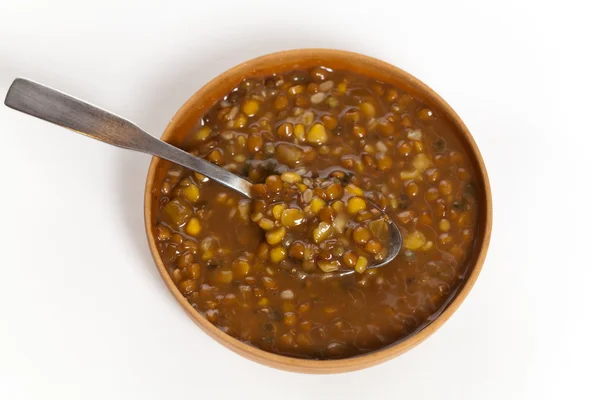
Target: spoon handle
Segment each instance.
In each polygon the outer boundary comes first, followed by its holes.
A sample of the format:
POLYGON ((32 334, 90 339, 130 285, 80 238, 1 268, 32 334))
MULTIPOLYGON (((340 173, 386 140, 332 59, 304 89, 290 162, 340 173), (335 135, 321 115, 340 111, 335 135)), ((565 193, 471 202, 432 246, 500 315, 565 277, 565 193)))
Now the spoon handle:
POLYGON ((19 78, 14 81, 9 89, 5 101, 5 105, 11 108, 115 146, 149 154, 168 160, 200 173, 238 192, 247 197, 251 197, 251 183, 238 176, 203 159, 194 156, 159 139, 147 133, 130 121, 85 102, 50 88, 25 79, 19 78))

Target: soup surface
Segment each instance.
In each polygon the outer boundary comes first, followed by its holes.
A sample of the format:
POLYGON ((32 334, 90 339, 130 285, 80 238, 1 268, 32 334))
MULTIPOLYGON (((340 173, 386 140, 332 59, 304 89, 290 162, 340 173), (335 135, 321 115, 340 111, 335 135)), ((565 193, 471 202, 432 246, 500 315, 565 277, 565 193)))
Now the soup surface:
POLYGON ((204 115, 182 145, 184 149, 250 180, 260 193, 251 201, 195 172, 171 164, 164 180, 157 186, 158 210, 155 225, 158 249, 173 281, 194 308, 227 334, 270 352, 296 357, 321 359, 342 358, 377 350, 412 334, 431 322, 451 299, 467 272, 477 230, 477 203, 474 167, 456 137, 455 128, 433 107, 397 88, 347 71, 319 67, 244 81, 204 115), (366 269, 386 254, 385 235, 378 227, 378 209, 368 206, 371 201, 399 226, 404 238, 402 252, 389 264, 377 269, 366 269), (322 280, 322 274, 336 270, 356 270, 352 275, 322 280))

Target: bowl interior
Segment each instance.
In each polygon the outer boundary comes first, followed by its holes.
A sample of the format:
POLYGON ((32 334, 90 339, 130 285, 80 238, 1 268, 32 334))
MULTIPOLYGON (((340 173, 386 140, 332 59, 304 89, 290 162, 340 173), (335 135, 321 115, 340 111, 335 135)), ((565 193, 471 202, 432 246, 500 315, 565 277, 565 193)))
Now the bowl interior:
POLYGON ((145 193, 145 225, 151 251, 159 272, 173 295, 192 319, 208 334, 232 350, 252 360, 277 368, 299 372, 320 373, 342 372, 360 369, 383 362, 404 352, 421 342, 441 326, 453 313, 462 302, 472 287, 482 267, 490 240, 492 215, 491 193, 485 166, 474 140, 463 122, 447 103, 430 88, 411 75, 392 65, 360 54, 328 49, 302 49, 271 54, 254 59, 239 65, 216 77, 193 95, 176 114, 167 127, 161 139, 177 146, 210 108, 244 79, 321 65, 350 71, 392 84, 408 92, 415 97, 433 106, 456 127, 457 139, 473 161, 477 176, 480 203, 479 212, 479 226, 467 275, 458 291, 435 320, 422 329, 392 345, 371 353, 339 360, 316 360, 298 359, 269 353, 242 342, 224 333, 209 322, 190 305, 172 281, 159 254, 152 227, 156 216, 159 185, 166 173, 170 163, 153 157, 148 174, 145 193))

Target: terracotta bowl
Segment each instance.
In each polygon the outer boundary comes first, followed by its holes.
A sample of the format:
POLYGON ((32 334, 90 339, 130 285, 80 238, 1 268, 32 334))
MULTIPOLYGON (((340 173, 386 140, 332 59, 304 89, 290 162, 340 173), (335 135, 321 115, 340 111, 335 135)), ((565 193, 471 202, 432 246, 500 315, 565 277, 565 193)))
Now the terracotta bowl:
POLYGON ((492 215, 491 191, 484 163, 476 144, 464 123, 448 104, 428 86, 406 72, 388 63, 359 54, 329 49, 300 49, 266 55, 243 63, 219 75, 194 94, 174 116, 161 139, 177 146, 205 112, 245 78, 261 76, 320 65, 353 71, 394 85, 416 95, 436 108, 455 124, 459 137, 467 153, 474 161, 478 175, 480 203, 479 230, 468 274, 457 294, 436 319, 420 331, 385 348, 366 354, 340 360, 319 360, 299 359, 270 353, 242 342, 226 334, 213 325, 191 306, 172 281, 158 251, 153 229, 157 208, 157 196, 159 183, 165 175, 168 163, 156 157, 152 159, 147 178, 144 209, 146 231, 151 251, 159 272, 172 294, 196 324, 217 341, 244 357, 259 363, 284 370, 307 373, 338 373, 362 369, 391 359, 414 347, 432 334, 453 314, 463 301, 476 281, 484 262, 491 235, 492 215))

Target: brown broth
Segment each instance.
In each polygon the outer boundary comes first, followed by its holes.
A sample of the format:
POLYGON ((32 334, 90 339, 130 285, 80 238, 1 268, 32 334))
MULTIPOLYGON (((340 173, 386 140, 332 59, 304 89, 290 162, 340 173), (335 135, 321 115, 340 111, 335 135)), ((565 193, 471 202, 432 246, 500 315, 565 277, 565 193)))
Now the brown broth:
MULTIPOLYGON (((343 185, 353 184, 363 189, 365 198, 375 202, 402 230, 405 247, 393 262, 381 268, 334 280, 300 279, 291 272, 296 268, 309 268, 315 261, 301 262, 288 257, 274 263, 263 232, 250 218, 255 205, 230 190, 178 166, 172 166, 161 186, 156 224, 159 251, 172 279, 191 304, 212 323, 228 334, 270 352, 296 357, 324 359, 343 358, 379 349, 413 334, 433 320, 456 293, 468 267, 478 223, 474 165, 457 139, 455 129, 436 109, 389 85, 345 71, 316 68, 244 81, 220 103, 213 106, 184 141, 182 148, 260 184, 269 175, 292 171, 309 178, 337 179, 343 185), (312 127, 319 123, 325 126, 326 138, 307 135, 312 127)), ((291 241, 281 246, 289 253, 291 241)))

